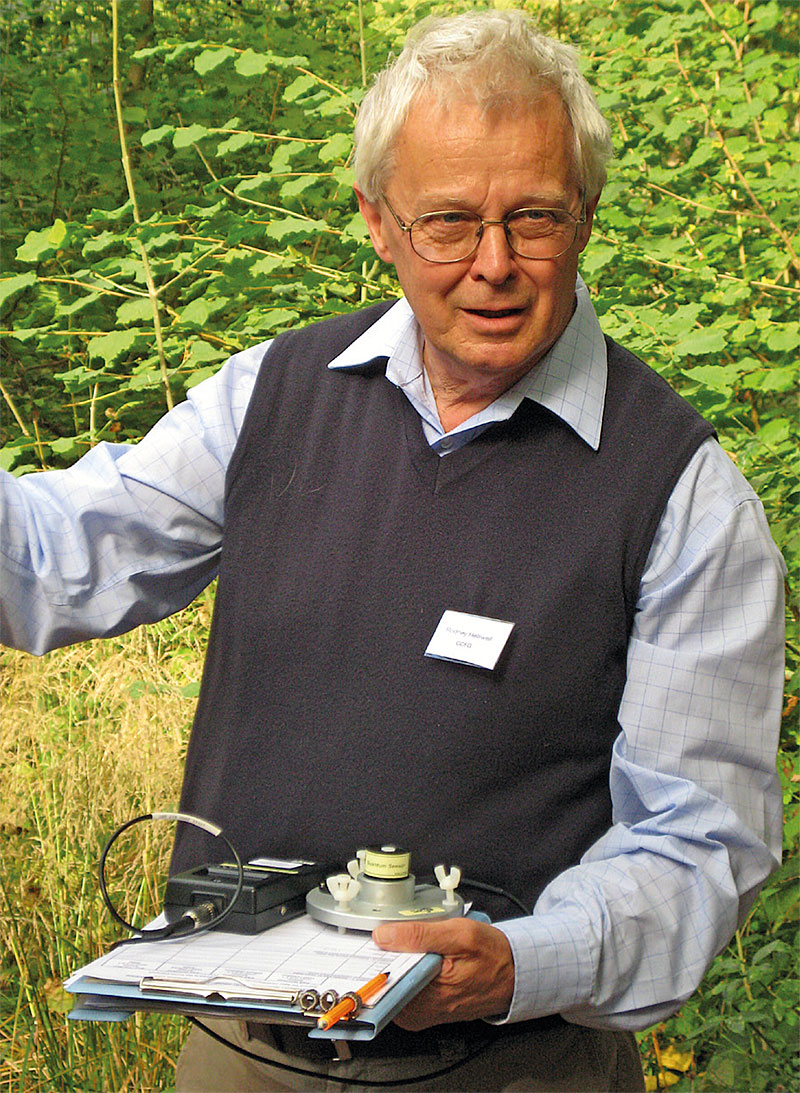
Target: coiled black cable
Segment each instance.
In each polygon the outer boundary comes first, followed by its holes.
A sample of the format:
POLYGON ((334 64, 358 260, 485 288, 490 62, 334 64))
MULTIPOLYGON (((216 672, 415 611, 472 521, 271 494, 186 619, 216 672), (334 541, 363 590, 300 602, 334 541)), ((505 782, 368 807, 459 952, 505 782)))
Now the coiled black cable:
POLYGON ((141 941, 152 941, 207 931, 220 925, 232 912, 241 893, 244 881, 244 869, 237 851, 218 826, 191 814, 176 812, 154 812, 138 816, 120 825, 108 840, 101 854, 99 865, 99 886, 105 905, 114 919, 135 936, 119 941, 112 948, 141 941), (145 928, 134 925, 123 918, 114 905, 108 892, 105 873, 105 865, 110 850, 121 834, 133 826, 149 820, 166 820, 186 823, 200 828, 225 843, 237 867, 237 882, 233 893, 225 907, 217 913, 215 904, 210 900, 188 910, 178 919, 161 927, 145 928))

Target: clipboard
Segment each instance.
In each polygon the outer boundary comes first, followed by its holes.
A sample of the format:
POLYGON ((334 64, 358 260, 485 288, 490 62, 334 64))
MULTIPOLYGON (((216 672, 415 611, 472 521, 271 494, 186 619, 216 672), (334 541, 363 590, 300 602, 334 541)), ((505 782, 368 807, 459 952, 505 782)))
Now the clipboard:
MULTIPOLYGON (((373 945, 369 934, 348 931, 342 934, 337 928, 318 923, 305 915, 254 936, 211 931, 197 938, 141 943, 116 950, 81 968, 64 982, 64 989, 76 996, 70 1020, 121 1021, 139 1011, 293 1024, 308 1028, 309 1036, 316 1039, 372 1040, 418 992, 437 975, 443 959, 437 954, 387 954, 373 945), (328 1031, 317 1028, 317 1015, 304 1014, 300 1007, 289 1002, 269 1000, 266 986, 262 1001, 258 997, 224 998, 211 986, 220 976, 202 978, 200 962, 195 962, 196 976, 190 981, 173 976, 174 989, 146 990, 141 985, 149 976, 158 975, 163 980, 163 967, 193 966, 191 945, 200 946, 220 959, 219 971, 226 966, 225 952, 230 952, 235 965, 251 953, 273 954, 265 959, 277 960, 276 952, 285 957, 279 980, 300 964, 292 948, 292 936, 317 939, 328 968, 317 976, 320 988, 326 982, 342 983, 343 991, 356 989, 371 976, 364 970, 370 959, 390 969, 390 981, 378 997, 355 1018, 340 1021, 328 1031), (338 958, 342 963, 330 972, 338 958)), ((312 986, 313 973, 305 971, 297 989, 312 986)))

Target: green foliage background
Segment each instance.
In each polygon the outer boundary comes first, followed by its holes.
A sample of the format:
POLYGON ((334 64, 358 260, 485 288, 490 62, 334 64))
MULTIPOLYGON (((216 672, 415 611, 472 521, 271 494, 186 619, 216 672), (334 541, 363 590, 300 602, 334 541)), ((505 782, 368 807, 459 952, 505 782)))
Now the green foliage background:
MULTIPOLYGON (((113 82, 111 5, 103 0, 5 0, 2 36, 3 140, 0 465, 16 474, 68 464, 97 441, 135 441, 170 406, 234 352, 285 329, 398 293, 392 271, 374 259, 352 195, 350 163, 352 120, 367 81, 412 22, 429 11, 459 11, 473 4, 369 0, 203 1, 127 0, 120 5, 120 91, 133 192, 122 169, 113 82)), ((582 267, 605 330, 654 366, 716 426, 724 446, 760 494, 789 569, 787 620, 787 701, 780 761, 787 809, 785 866, 700 992, 659 1035, 696 1052, 680 1088, 797 1088, 796 959, 798 805, 798 594, 800 461, 797 373, 799 276, 796 181, 798 138, 798 4, 791 0, 529 0, 517 4, 537 17, 544 31, 575 43, 613 129, 617 153, 582 267)), ((652 1055, 647 1062, 662 1085, 676 1076, 652 1055)))

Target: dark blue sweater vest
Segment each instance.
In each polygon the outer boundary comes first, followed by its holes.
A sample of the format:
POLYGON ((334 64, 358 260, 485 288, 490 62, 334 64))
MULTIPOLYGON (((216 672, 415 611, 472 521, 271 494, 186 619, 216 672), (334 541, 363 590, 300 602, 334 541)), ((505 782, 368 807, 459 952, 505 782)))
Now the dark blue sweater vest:
MULTIPOLYGON (((640 579, 658 522, 678 475, 711 428, 647 366, 609 341, 609 378, 600 449, 595 452, 559 418, 527 398, 508 422, 494 425, 463 449, 441 459, 427 446, 414 408, 385 377, 385 358, 354 371, 330 371, 325 365, 379 317, 379 307, 282 335, 266 355, 227 478, 224 538, 215 613, 199 705, 188 753, 181 808, 220 823, 242 854, 346 859, 360 846, 389 841, 409 846, 419 876, 441 860, 532 902, 550 878, 573 863, 611 824, 608 772, 640 579), (516 622, 511 638, 494 671, 424 657, 425 649, 445 608, 516 622)), ((219 847, 193 827, 178 833, 173 869, 213 858, 219 847)))

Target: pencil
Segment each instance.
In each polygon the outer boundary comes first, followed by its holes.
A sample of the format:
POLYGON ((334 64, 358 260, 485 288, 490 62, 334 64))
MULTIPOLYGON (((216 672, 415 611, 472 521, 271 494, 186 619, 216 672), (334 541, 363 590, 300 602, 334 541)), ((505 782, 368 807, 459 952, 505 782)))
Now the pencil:
POLYGON ((387 973, 383 972, 377 975, 367 983, 356 991, 347 994, 325 1014, 318 1018, 318 1028, 325 1030, 329 1029, 341 1019, 360 1009, 365 1003, 385 985, 389 977, 387 973))

